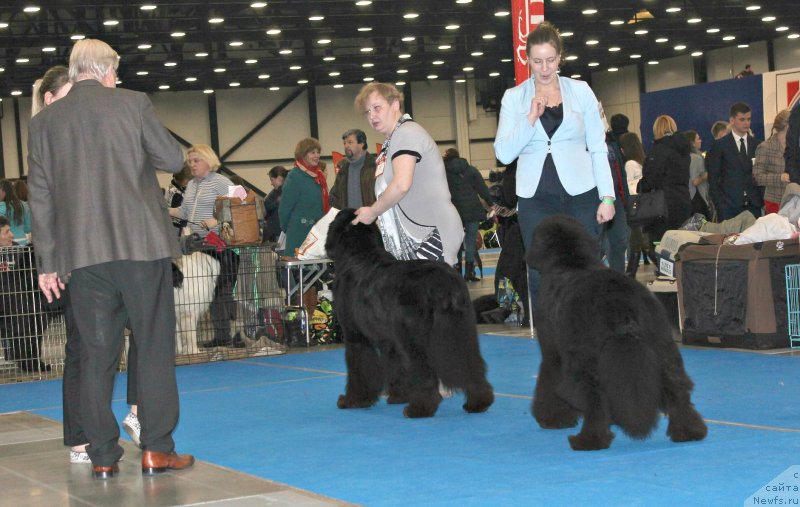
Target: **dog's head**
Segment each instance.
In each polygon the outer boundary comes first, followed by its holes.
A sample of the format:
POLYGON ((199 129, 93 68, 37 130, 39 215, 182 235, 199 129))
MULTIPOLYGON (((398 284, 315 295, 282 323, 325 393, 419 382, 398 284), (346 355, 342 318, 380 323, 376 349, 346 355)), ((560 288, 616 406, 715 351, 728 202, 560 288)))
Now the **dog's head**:
POLYGON ((584 225, 574 218, 566 215, 553 215, 542 220, 533 232, 531 244, 526 255, 526 261, 532 267, 543 273, 550 269, 559 268, 579 269, 600 266, 599 247, 598 240, 587 231, 584 225))
POLYGON ((380 231, 375 223, 369 225, 361 223, 353 225, 352 222, 356 216, 354 209, 343 209, 336 216, 329 226, 325 246, 327 257, 336 262, 356 253, 366 253, 384 249, 380 231))

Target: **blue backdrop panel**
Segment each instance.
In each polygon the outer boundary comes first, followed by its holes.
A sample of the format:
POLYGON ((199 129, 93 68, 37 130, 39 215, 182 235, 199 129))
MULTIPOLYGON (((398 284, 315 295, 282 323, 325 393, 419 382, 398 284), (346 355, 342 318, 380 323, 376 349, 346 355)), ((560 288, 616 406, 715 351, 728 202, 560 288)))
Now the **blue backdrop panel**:
POLYGON ((762 76, 753 76, 747 78, 727 80, 701 84, 642 94, 640 99, 642 140, 646 153, 651 149, 653 140, 652 126, 658 116, 664 114, 671 116, 676 122, 680 131, 689 130, 696 130, 702 138, 702 150, 709 150, 713 141, 710 130, 714 122, 719 120, 728 121, 730 107, 734 102, 743 101, 752 108, 752 120, 751 129, 757 138, 764 139, 763 105, 763 85, 762 76))

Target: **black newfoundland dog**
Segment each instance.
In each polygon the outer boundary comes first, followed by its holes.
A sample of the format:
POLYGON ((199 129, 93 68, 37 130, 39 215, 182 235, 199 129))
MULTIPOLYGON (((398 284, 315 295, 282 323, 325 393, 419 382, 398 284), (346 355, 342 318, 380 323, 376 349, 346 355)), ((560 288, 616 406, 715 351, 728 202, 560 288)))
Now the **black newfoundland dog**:
POLYGON ((494 401, 493 389, 486 379, 486 366, 480 353, 474 312, 465 282, 454 269, 441 262, 417 260, 399 261, 385 251, 377 225, 353 224, 354 209, 341 210, 330 225, 325 246, 329 258, 334 261, 335 275, 333 287, 335 313, 343 332, 348 376, 345 393, 338 398, 338 408, 362 408, 374 405, 385 386, 389 403, 408 403, 403 414, 411 418, 434 416, 441 401, 439 385, 466 391, 466 402, 462 407, 468 412, 485 412, 494 401))
POLYGON ((535 319, 542 358, 532 409, 533 415, 542 428, 553 429, 573 427, 583 416, 583 425, 579 433, 568 438, 573 450, 593 450, 609 448, 614 435, 608 428, 614 423, 633 439, 646 439, 658 423, 660 409, 670 418, 666 434, 675 442, 701 440, 707 435, 707 427, 689 399, 693 384, 686 374, 681 356, 671 336, 671 327, 661 304, 644 286, 632 279, 605 267, 599 258, 597 242, 576 219, 562 215, 545 218, 535 230, 526 261, 542 274, 535 319))

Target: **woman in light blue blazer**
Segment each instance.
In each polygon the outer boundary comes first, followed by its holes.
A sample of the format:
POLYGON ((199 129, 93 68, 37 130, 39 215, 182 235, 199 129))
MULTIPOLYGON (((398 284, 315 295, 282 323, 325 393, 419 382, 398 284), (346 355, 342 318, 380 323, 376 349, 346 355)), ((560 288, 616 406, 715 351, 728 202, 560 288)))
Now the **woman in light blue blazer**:
MULTIPOLYGON (((581 221, 592 234, 598 235, 600 226, 614 217, 614 192, 605 139, 605 128, 601 119, 598 101, 587 83, 559 76, 558 72, 563 46, 559 31, 550 22, 544 22, 528 35, 526 50, 532 77, 521 84, 506 91, 503 97, 497 134, 494 144, 496 156, 505 165, 517 159, 517 175, 518 215, 524 243, 527 250, 534 229, 544 217, 554 214, 567 214, 581 221)), ((529 274, 530 301, 534 309, 539 285, 539 273, 531 268, 529 274)))

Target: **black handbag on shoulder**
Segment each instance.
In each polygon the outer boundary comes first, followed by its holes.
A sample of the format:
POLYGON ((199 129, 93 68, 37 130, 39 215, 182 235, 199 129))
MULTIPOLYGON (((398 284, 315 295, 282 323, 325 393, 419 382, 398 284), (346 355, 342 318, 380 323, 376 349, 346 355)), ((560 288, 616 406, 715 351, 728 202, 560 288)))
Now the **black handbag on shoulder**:
POLYGON ((631 195, 628 201, 626 210, 628 223, 632 226, 646 226, 666 219, 668 215, 667 205, 664 191, 660 189, 640 193, 635 195, 631 195))

